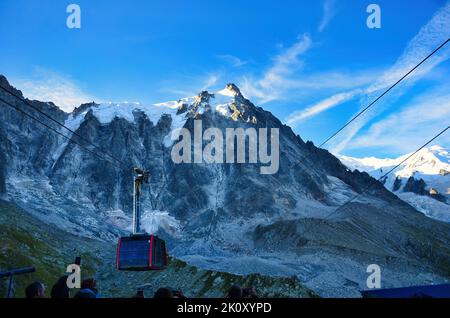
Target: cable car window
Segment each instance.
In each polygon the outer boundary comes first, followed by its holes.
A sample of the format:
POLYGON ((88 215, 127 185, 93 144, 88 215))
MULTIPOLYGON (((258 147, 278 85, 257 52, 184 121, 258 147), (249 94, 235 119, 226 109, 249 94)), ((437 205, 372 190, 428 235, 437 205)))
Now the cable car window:
POLYGON ((144 268, 148 267, 149 263, 149 250, 150 246, 149 239, 145 238, 141 240, 122 238, 119 243, 118 252, 118 265, 119 269, 125 269, 144 268))

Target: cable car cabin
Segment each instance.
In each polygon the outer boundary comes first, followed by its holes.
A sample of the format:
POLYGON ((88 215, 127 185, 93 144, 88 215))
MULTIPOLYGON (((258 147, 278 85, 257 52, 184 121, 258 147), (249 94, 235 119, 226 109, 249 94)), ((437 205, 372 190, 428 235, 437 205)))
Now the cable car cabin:
POLYGON ((138 271, 161 270, 165 269, 167 265, 167 257, 165 241, 153 235, 133 235, 129 237, 121 237, 118 243, 116 259, 116 266, 118 270, 131 271, 138 271))

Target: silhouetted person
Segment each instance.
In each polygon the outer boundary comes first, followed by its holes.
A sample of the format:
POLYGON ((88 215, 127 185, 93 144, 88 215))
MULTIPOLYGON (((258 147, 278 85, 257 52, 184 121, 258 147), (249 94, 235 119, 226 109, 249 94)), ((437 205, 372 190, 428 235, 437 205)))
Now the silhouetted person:
POLYGON ((172 290, 173 297, 175 298, 179 298, 184 299, 186 298, 181 290, 172 290))
POLYGON ((69 298, 70 296, 70 290, 67 285, 67 280, 68 276, 66 275, 67 276, 62 276, 54 285, 51 290, 51 298, 69 298))
POLYGON ((99 298, 98 292, 96 287, 96 283, 95 279, 91 278, 87 279, 86 279, 81 282, 81 288, 74 297, 75 298, 99 298))
POLYGON ((242 291, 242 298, 258 298, 256 291, 254 287, 250 287, 248 288, 243 288, 242 291))
POLYGON ((167 299, 174 298, 174 296, 172 292, 169 288, 159 288, 155 293, 153 298, 158 299, 167 299))
POLYGON ((232 286, 231 286, 228 292, 228 298, 233 299, 238 299, 242 298, 243 294, 242 288, 240 286, 234 285, 232 286))
POLYGON ((145 298, 144 291, 142 290, 138 290, 137 293, 131 298, 145 298))
POLYGON ((45 296, 45 287, 42 283, 38 282, 34 282, 26 287, 25 292, 26 298, 30 299, 35 298, 44 298, 45 296))

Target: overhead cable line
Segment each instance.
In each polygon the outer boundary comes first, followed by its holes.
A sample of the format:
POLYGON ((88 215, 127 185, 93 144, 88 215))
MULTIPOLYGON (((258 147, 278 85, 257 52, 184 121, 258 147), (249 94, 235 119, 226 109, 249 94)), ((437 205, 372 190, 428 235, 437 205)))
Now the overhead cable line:
POLYGON ((450 40, 450 37, 448 39, 422 60, 415 66, 404 75, 396 82, 392 85, 373 101, 367 106, 359 112, 353 117, 344 125, 335 132, 328 138, 320 144, 319 148, 321 148, 333 138, 337 135, 351 123, 359 117, 385 95, 395 87, 420 66, 431 57, 447 44, 450 40))
POLYGON ((86 143, 90 144, 92 146, 99 151, 100 151, 105 155, 118 162, 125 167, 129 167, 128 166, 125 162, 110 154, 101 148, 85 138, 75 131, 71 129, 43 111, 35 106, 26 99, 25 99, 19 95, 0 85, 0 89, 1 89, 20 100, 33 109, 39 113, 53 122, 67 130, 79 138, 86 143))
POLYGON ((80 143, 69 137, 65 135, 56 129, 50 126, 42 121, 36 117, 24 111, 11 103, 0 97, 0 101, 13 108, 17 111, 36 121, 50 130, 68 140, 73 142, 90 153, 96 156, 101 159, 106 161, 120 169, 121 167, 115 163, 104 157, 98 154, 98 153, 87 148, 80 143))
MULTIPOLYGON (((376 182, 372 182, 368 185, 365 188, 334 210, 329 214, 322 219, 326 220, 344 207, 349 204, 373 186, 385 178, 391 173, 408 160, 440 136, 450 129, 450 125, 444 129, 437 134, 423 145, 400 162, 376 180, 376 182)), ((314 226, 311 226, 305 230, 302 235, 304 235, 314 226)))

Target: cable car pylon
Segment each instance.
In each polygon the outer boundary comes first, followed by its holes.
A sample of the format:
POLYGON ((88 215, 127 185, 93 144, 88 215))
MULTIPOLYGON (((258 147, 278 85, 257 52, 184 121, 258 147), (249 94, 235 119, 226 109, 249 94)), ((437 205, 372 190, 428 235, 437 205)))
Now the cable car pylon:
POLYGON ((140 168, 135 167, 134 169, 133 188, 133 235, 141 234, 140 221, 141 216, 140 207, 140 200, 141 188, 143 183, 148 183, 149 177, 149 172, 144 170, 140 168))
POLYGON ((141 216, 141 210, 140 201, 142 185, 149 182, 150 173, 140 168, 134 168, 133 187, 133 210, 132 233, 130 236, 120 237, 117 248, 116 261, 116 266, 117 270, 136 271, 161 270, 166 268, 167 264, 167 255, 165 241, 159 238, 152 233, 148 234, 144 231, 142 231, 140 222, 141 216))

